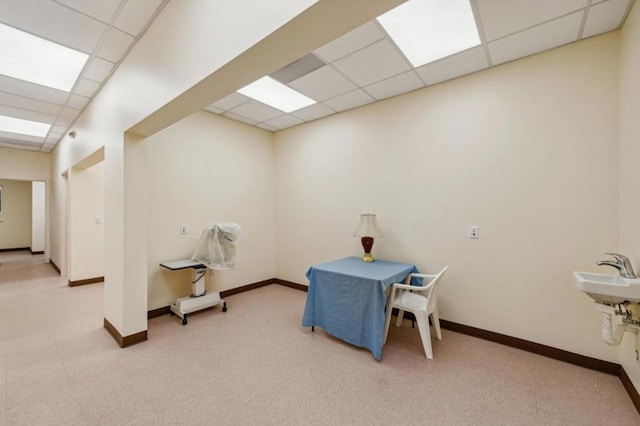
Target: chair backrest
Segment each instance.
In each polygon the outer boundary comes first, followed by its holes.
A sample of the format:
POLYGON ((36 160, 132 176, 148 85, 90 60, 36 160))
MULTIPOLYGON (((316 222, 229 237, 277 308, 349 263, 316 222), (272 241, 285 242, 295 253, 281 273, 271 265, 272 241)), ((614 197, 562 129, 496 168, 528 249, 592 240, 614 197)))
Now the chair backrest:
POLYGON ((415 273, 411 274, 407 277, 406 284, 410 283, 412 277, 418 277, 423 279, 423 284, 420 288, 416 286, 416 290, 423 292, 423 296, 427 297, 428 301, 428 312, 433 312, 436 306, 437 300, 437 290, 440 280, 449 267, 445 266, 441 271, 434 275, 426 274, 421 274, 415 273))
POLYGON ((437 273, 430 283, 434 283, 433 284, 427 295, 428 299, 428 312, 432 312, 436 308, 437 300, 437 290, 440 280, 447 270, 449 266, 445 266, 441 271, 437 273))

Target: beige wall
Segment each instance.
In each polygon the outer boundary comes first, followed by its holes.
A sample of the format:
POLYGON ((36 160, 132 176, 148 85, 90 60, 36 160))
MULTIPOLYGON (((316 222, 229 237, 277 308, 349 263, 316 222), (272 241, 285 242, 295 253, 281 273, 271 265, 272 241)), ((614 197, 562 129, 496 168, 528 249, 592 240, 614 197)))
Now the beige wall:
POLYGON ((574 44, 275 134, 277 277, 306 284, 305 271, 312 264, 362 252, 358 240, 351 236, 360 212, 377 213, 385 236, 374 243, 374 257, 415 263, 420 270, 433 272, 450 265, 440 296, 442 318, 618 363, 618 350, 601 343, 599 320, 589 299, 574 287, 572 270, 598 270, 594 261, 618 246, 617 110, 618 106, 618 34, 613 33, 574 44), (469 225, 480 226, 479 240, 468 239, 469 225))
POLYGON ((0 147, 0 179, 7 179, 49 181, 51 170, 50 163, 52 154, 5 148, 0 147))
MULTIPOLYGON (((640 120, 640 40, 640 5, 636 2, 622 30, 620 54, 620 176, 620 252, 628 256, 632 260, 637 272, 640 265, 640 197, 638 197, 638 186, 640 182, 640 120)), ((640 336, 628 334, 624 337, 622 352, 622 364, 636 388, 640 390, 640 364, 636 357, 636 351, 640 351, 640 336)), ((640 316, 640 310, 636 305, 634 309, 636 318, 640 316)))
POLYGON ((45 182, 34 181, 32 184, 32 210, 31 233, 31 240, 30 247, 33 252, 40 252, 45 250, 46 238, 46 186, 45 182))
MULTIPOLYGON (((50 181, 51 167, 51 154, 21 150, 5 148, 0 147, 0 179, 13 179, 27 181, 41 181, 46 183, 50 181)), ((44 226, 47 227, 48 203, 49 196, 48 192, 48 185, 45 184, 44 226)), ((47 260, 49 259, 48 246, 47 242, 49 237, 47 232, 44 236, 45 240, 44 243, 38 251, 45 250, 45 255, 47 260)), ((28 243, 19 247, 28 247, 32 245, 30 240, 28 243)))
MULTIPOLYGON (((254 0, 245 0, 223 3, 206 0, 170 1, 145 34, 83 113, 74 124, 77 136, 74 140, 65 137, 54 151, 52 166, 52 222, 58 224, 63 222, 63 173, 100 148, 105 147, 105 318, 125 337, 147 329, 147 262, 146 192, 146 160, 141 141, 133 135, 123 136, 127 130, 271 33, 315 2, 311 0, 293 2, 282 0, 270 2, 269 7, 264 7, 254 0), (252 20, 247 20, 246 10, 253 10, 252 20), (229 28, 233 28, 234 37, 228 38, 229 28)), ((60 259, 64 245, 61 233, 52 233, 52 259, 60 259)), ((254 64, 258 70, 261 64, 254 64)))
POLYGON ((69 180, 70 196, 70 219, 69 224, 70 240, 68 280, 75 281, 104 277, 104 170, 103 161, 86 169, 72 168, 69 180))
POLYGON ((2 211, 0 211, 0 249, 30 248, 31 243, 32 198, 31 186, 31 182, 27 181, 12 180, 0 179, 0 186, 2 186, 2 211))
POLYGON ((198 112, 145 140, 149 167, 148 224, 149 309, 163 307, 175 302, 176 298, 190 295, 190 271, 169 271, 158 266, 161 261, 184 259, 191 257, 203 229, 211 223, 236 222, 242 226, 242 232, 237 244, 237 269, 233 271, 215 271, 213 276, 207 276, 207 288, 218 292, 274 277, 275 272, 274 241, 274 183, 272 134, 207 112, 198 112), (179 224, 188 224, 188 235, 179 235, 179 224))

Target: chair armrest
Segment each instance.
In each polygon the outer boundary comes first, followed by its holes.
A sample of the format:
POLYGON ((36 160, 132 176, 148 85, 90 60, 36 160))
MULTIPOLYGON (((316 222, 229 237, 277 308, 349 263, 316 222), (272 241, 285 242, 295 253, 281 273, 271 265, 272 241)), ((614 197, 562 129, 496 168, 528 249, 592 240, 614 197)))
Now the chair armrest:
POLYGON ((393 288, 402 289, 418 289, 422 287, 415 286, 408 284, 396 283, 394 283, 392 284, 393 288))
POLYGON ((414 286, 417 287, 423 287, 425 286, 424 281, 425 278, 429 283, 436 275, 417 273, 411 273, 409 274, 408 274, 405 280, 404 284, 409 285, 410 285, 412 278, 417 278, 421 279, 423 284, 420 286, 414 286))
POLYGON ((408 276, 408 278, 416 277, 417 278, 433 278, 438 274, 432 274, 414 273, 410 273, 408 276))
POLYGON ((398 289, 411 290, 421 292, 428 289, 433 285, 430 281, 428 284, 421 286, 416 286, 408 284, 397 283, 393 283, 392 286, 393 290, 398 289))

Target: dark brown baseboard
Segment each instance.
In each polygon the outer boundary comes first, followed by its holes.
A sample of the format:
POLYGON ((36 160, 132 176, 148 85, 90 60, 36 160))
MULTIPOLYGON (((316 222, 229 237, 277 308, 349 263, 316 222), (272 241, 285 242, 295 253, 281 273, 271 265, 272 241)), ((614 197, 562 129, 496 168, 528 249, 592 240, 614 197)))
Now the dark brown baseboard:
MULTIPOLYGON (((258 282, 242 286, 232 289, 227 290, 220 292, 220 297, 223 298, 233 295, 252 290, 269 285, 274 284, 276 279, 269 279, 258 282)), ((170 306, 165 306, 148 311, 147 315, 148 319, 150 319, 169 314, 171 313, 170 306)))
POLYGON ((288 281, 279 279, 274 279, 274 283, 284 286, 303 291, 307 292, 308 290, 308 286, 288 281))
POLYGON ((272 284, 275 282, 275 279, 268 279, 263 281, 262 281, 227 290, 220 292, 221 299, 235 294, 236 294, 252 290, 272 284))
POLYGON ((23 247, 21 248, 10 248, 0 249, 0 252, 6 252, 23 251, 30 251, 30 248, 28 247, 23 247))
POLYGON ((442 328, 512 347, 579 366, 593 370, 617 376, 619 376, 620 368, 619 364, 601 360, 533 342, 522 339, 501 334, 441 319, 440 322, 442 328))
POLYGON ((171 313, 170 308, 170 306, 167 306, 159 308, 148 311, 147 318, 150 319, 169 314, 171 313))
POLYGON ((104 277, 96 277, 94 278, 86 279, 82 280, 78 280, 74 281, 68 280, 68 285, 69 287, 73 287, 91 284, 96 283, 104 282, 104 277))
POLYGON ((123 337, 113 325, 104 317, 104 327, 114 339, 122 349, 147 340, 147 330, 142 331, 128 336, 123 337))
POLYGON ((61 274, 61 270, 60 269, 52 259, 50 259, 49 262, 51 265, 56 271, 59 275, 61 274))
POLYGON ((623 385, 630 397, 637 411, 640 413, 640 394, 633 384, 631 380, 622 366, 620 366, 619 377, 623 385))

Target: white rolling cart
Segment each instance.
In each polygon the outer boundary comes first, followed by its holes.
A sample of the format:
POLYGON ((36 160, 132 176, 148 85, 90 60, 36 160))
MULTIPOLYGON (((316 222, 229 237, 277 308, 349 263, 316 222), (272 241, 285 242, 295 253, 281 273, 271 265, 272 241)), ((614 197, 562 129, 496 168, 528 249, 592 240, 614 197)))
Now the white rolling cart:
POLYGON ((173 271, 189 268, 193 270, 191 274, 192 294, 187 297, 178 298, 175 303, 170 306, 170 312, 182 318, 182 324, 186 326, 188 314, 204 309, 222 304, 222 311, 227 312, 226 302, 220 298, 220 292, 207 292, 205 286, 205 277, 207 268, 214 270, 230 270, 235 269, 235 262, 236 250, 235 243, 239 236, 241 228, 238 224, 229 222, 211 225, 203 230, 201 237, 191 258, 164 262, 159 265, 173 271))
POLYGON ((171 313, 176 315, 182 319, 182 324, 187 325, 187 315, 197 311, 222 304, 222 313, 227 311, 226 302, 220 298, 220 292, 207 292, 205 288, 205 278, 207 266, 201 262, 188 259, 163 262, 159 265, 173 271, 191 268, 191 274, 192 294, 187 297, 178 298, 170 307, 171 313))

